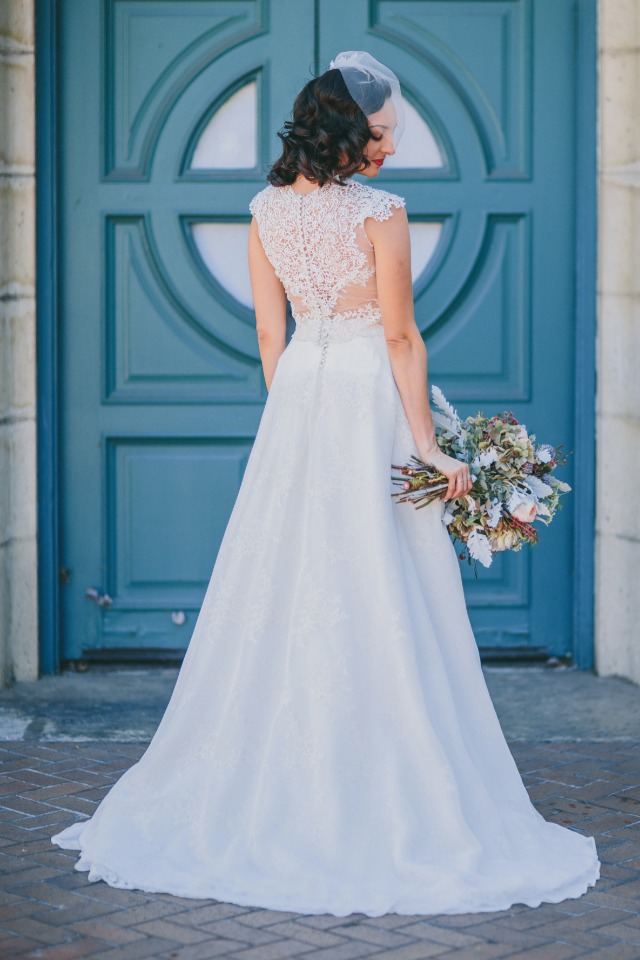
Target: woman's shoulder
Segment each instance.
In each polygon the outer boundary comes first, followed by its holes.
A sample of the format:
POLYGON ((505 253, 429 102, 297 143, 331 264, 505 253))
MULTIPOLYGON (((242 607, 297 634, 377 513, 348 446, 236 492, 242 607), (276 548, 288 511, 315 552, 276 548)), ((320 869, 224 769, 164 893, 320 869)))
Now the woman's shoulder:
POLYGON ((259 213, 263 208, 265 203, 268 203, 270 198, 277 189, 276 187, 269 183, 252 198, 249 204, 249 210, 253 216, 259 215, 259 213))
POLYGON ((366 217, 372 217, 377 220, 385 220, 391 216, 394 208, 405 207, 406 203, 403 197, 392 192, 355 181, 351 181, 349 185, 353 198, 366 217))

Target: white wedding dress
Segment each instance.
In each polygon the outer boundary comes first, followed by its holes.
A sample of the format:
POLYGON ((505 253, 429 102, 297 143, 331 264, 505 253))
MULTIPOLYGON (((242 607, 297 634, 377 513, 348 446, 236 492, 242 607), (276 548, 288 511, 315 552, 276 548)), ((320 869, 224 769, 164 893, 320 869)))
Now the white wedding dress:
POLYGON ((366 233, 367 217, 383 220, 404 200, 384 191, 354 182, 323 186, 302 197, 292 187, 266 187, 251 202, 263 245, 292 302, 297 327, 277 366, 254 446, 172 697, 146 752, 113 786, 90 818, 73 823, 51 838, 60 847, 82 851, 74 867, 113 886, 311 914, 436 914, 503 910, 516 902, 533 906, 578 897, 597 881, 600 867, 594 839, 544 819, 533 807, 505 740, 487 690, 467 612, 457 556, 443 520, 442 499, 420 510, 391 500, 391 463, 403 463, 416 450, 391 369, 377 301, 373 250, 366 233))

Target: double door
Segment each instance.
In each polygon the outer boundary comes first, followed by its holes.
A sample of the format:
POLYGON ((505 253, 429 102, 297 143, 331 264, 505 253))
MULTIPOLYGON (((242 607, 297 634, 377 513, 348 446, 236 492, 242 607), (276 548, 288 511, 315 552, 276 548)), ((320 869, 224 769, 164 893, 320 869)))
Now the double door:
MULTIPOLYGON (((61 74, 59 113, 61 274, 60 385, 61 433, 61 555, 64 658, 122 655, 126 651, 182 651, 188 643, 265 402, 245 254, 249 223, 248 205, 280 147, 276 132, 287 117, 297 90, 342 49, 364 49, 391 66, 401 79, 408 119, 401 147, 375 184, 405 196, 410 217, 416 315, 428 346, 430 376, 462 414, 510 410, 543 440, 572 448, 574 415, 574 226, 575 34, 573 0, 494 0, 141 0, 60 0, 61 74)), ((570 505, 531 551, 498 556, 489 571, 464 568, 465 593, 479 646, 566 654, 572 647, 572 548, 575 518, 570 505)), ((562 475, 571 484, 571 462, 562 475)))

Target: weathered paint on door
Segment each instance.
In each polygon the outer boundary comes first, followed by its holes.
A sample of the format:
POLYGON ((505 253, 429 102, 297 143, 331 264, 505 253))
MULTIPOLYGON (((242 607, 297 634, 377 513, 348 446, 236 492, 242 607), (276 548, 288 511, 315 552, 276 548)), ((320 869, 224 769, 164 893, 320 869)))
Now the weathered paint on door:
MULTIPOLYGON (((61 564, 70 572, 63 593, 64 658, 76 658, 98 650, 184 649, 191 634, 265 400, 244 262, 248 199, 264 184, 264 170, 278 149, 277 133, 299 87, 341 49, 367 49, 399 73, 411 114, 398 165, 386 167, 377 184, 406 196, 413 232, 416 312, 429 349, 431 378, 463 414, 511 409, 539 438, 571 448, 573 417, 574 109, 574 27, 571 0, 536 0, 510 0, 318 0, 101 0, 63 0, 60 116, 61 174, 61 564)), ((477 578, 465 567, 465 589, 478 642, 485 647, 543 647, 559 655, 571 649, 571 509, 548 528, 536 550, 501 556, 477 578)))

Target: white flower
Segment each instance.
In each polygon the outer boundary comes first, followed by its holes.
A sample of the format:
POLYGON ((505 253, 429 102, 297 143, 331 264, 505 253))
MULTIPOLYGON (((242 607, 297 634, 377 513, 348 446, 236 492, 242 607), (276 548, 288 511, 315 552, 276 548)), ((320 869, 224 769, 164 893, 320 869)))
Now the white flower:
POLYGON ((492 546, 494 551, 498 552, 510 549, 515 545, 518 539, 517 533, 512 530, 506 530, 494 538, 492 538, 492 546))
POLYGON ((431 389, 434 404, 445 412, 441 413, 434 411, 432 413, 432 418, 435 424, 448 431, 455 437, 460 437, 464 434, 462 423, 456 411, 453 407, 446 399, 440 388, 433 383, 431 389))
POLYGON ((572 490, 571 486, 555 477, 548 477, 548 482, 556 486, 559 490, 563 492, 568 492, 572 490))
POLYGON ((492 554, 491 545, 487 536, 476 529, 474 529, 469 536, 467 541, 467 545, 471 557, 481 562, 486 567, 490 567, 492 560, 492 554))
POLYGON ((534 520, 537 514, 538 510, 537 504, 532 500, 525 500, 520 503, 512 513, 515 518, 523 522, 530 523, 534 520))
POLYGON ((503 513, 502 506, 500 499, 496 498, 492 501, 492 505, 488 512, 488 523, 489 527, 494 528, 496 527, 503 513))
POLYGON ((524 502, 527 502, 530 498, 524 495, 519 489, 514 487, 509 498, 507 505, 508 512, 513 515, 518 507, 524 502))
POLYGON ((537 501, 533 498, 526 495, 518 489, 514 488, 509 499, 507 506, 508 511, 514 517, 524 522, 530 522, 535 518, 537 511, 537 501))
POLYGON ((539 478, 533 475, 528 475, 522 480, 536 498, 543 498, 548 496, 553 492, 552 487, 545 483, 539 478))
POLYGON ((528 434, 526 428, 524 424, 520 424, 517 436, 518 440, 523 442, 528 439, 528 434))
POLYGON ((432 383, 432 396, 435 404, 442 410, 454 421, 458 421, 459 417, 452 405, 448 402, 439 387, 432 383))
POLYGON ((537 461, 543 463, 548 463, 552 458, 554 450, 550 445, 546 444, 542 444, 537 448, 535 452, 537 461))
POLYGON ((449 525, 455 518, 454 514, 450 512, 450 510, 446 507, 442 517, 443 521, 445 525, 449 525))
POLYGON ((494 446, 492 446, 481 452, 473 461, 471 465, 475 470, 479 470, 480 468, 487 467, 498 459, 498 452, 494 446))
POLYGON ((432 411, 432 419, 435 425, 440 427, 445 433, 449 433, 453 437, 457 437, 461 435, 460 421, 455 421, 443 414, 436 411, 432 411))

